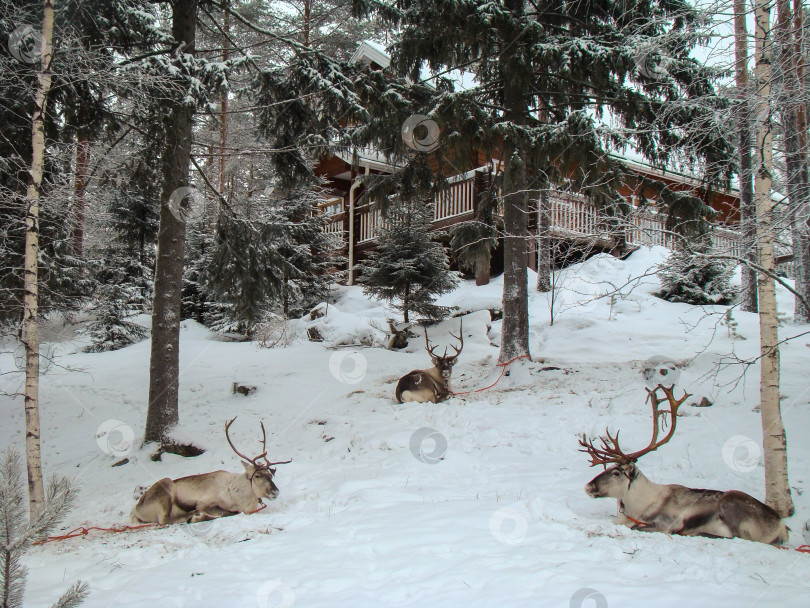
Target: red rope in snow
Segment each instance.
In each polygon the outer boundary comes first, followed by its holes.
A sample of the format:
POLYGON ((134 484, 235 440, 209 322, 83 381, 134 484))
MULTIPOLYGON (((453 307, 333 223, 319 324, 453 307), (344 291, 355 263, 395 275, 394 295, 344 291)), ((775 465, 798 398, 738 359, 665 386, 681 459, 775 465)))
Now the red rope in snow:
MULTIPOLYGON (((810 554, 810 545, 802 545, 794 550, 798 552, 810 554)), ((777 546, 777 548, 786 550, 790 550, 790 547, 777 546)))
POLYGON ((34 543, 32 545, 41 545, 52 542, 59 541, 86 535, 92 530, 103 531, 107 532, 118 533, 135 530, 148 527, 155 527, 159 524, 150 523, 134 526, 124 526, 120 528, 85 527, 80 527, 73 530, 64 535, 47 537, 45 540, 34 543))
MULTIPOLYGON (((147 523, 145 524, 130 526, 125 526, 117 528, 108 528, 89 526, 91 527, 79 527, 63 535, 47 537, 45 540, 33 543, 34 546, 41 545, 52 542, 64 540, 88 535, 91 530, 115 533, 127 532, 149 527, 165 527, 155 523, 147 523)), ((262 503, 260 507, 250 512, 245 512, 246 515, 250 515, 267 508, 268 504, 262 503)))
POLYGON ((526 354, 514 358, 509 361, 505 362, 500 362, 495 365, 501 368, 501 373, 494 383, 488 386, 478 389, 468 391, 456 392, 450 393, 454 396, 463 395, 473 393, 481 392, 488 389, 494 387, 498 383, 505 373, 507 367, 512 363, 522 358, 530 358, 530 355, 526 354))

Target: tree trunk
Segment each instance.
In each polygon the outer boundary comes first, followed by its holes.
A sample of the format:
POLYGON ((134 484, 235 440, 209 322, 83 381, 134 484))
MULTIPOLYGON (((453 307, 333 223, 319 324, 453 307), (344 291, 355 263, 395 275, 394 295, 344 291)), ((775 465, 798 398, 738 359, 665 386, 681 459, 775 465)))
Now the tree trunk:
MULTIPOLYGON (((504 158, 505 162, 503 182, 504 258, 503 319, 499 361, 506 362, 523 355, 529 355, 529 328, 527 272, 528 251, 527 206, 527 178, 526 165, 521 153, 512 142, 507 141, 504 147, 504 158)), ((505 120, 518 124, 524 123, 527 108, 523 90, 511 75, 511 62, 521 60, 515 56, 516 45, 508 45, 500 55, 500 77, 504 85, 505 120)), ((505 7, 517 17, 523 14, 523 0, 505 0, 505 7)), ((520 32, 514 32, 515 40, 520 32)))
MULTIPOLYGON (((797 94, 796 115, 796 140, 801 183, 799 200, 793 201, 794 214, 792 228, 794 263, 796 274, 795 288, 803 296, 805 301, 810 301, 810 190, 810 175, 808 175, 808 162, 810 155, 808 148, 808 139, 807 84, 805 80, 804 57, 804 7, 801 0, 794 0, 793 19, 793 54, 796 70, 797 94)), ((799 298, 795 298, 794 323, 810 323, 810 311, 799 298)))
MULTIPOLYGON (((792 233, 796 290, 802 293, 806 280, 803 264, 803 246, 805 241, 800 212, 806 207, 807 195, 807 175, 806 158, 800 142, 800 122, 804 107, 804 100, 801 96, 800 84, 797 73, 799 62, 797 56, 793 29, 794 25, 789 0, 777 0, 778 21, 777 26, 778 68, 776 76, 783 84, 783 96, 778 103, 784 127, 784 150, 787 176, 787 192, 792 210, 792 233)), ((806 314, 805 308, 800 298, 795 298, 795 319, 800 322, 806 314)))
POLYGON ((24 392, 25 396, 26 452, 29 495, 29 513, 32 521, 44 508, 45 502, 41 458, 39 402, 38 268, 39 236, 39 205, 44 167, 45 141, 44 126, 47 98, 51 86, 52 66, 52 49, 54 18, 54 0, 43 0, 43 10, 41 59, 32 115, 32 156, 26 196, 23 317, 21 338, 25 351, 26 368, 24 392))
POLYGON ((761 415, 765 468, 766 503, 773 508, 783 517, 791 515, 793 511, 787 472, 786 438, 781 416, 779 395, 780 383, 780 365, 777 328, 777 316, 774 281, 766 272, 774 269, 773 227, 772 223, 773 203, 771 196, 772 145, 772 132, 770 98, 771 67, 769 58, 771 42, 770 23, 770 9, 772 5, 768 0, 756 0, 756 61, 755 74, 757 94, 756 101, 756 143, 757 159, 755 189, 757 248, 760 266, 766 271, 758 273, 758 285, 760 330, 760 381, 761 415))
MULTIPOLYGON (((746 21, 746 7, 745 0, 734 0, 735 24, 735 53, 736 57, 735 70, 737 90, 741 98, 742 108, 739 132, 740 190, 740 224, 743 236, 742 248, 744 257, 753 262, 756 258, 755 241, 755 212, 753 198, 753 181, 751 147, 751 116, 750 112, 751 98, 748 74, 748 43, 746 21)), ((757 298, 756 271, 748 265, 742 264, 741 309, 747 312, 757 312, 758 307, 757 298)))
POLYGON ((490 256, 484 256, 482 255, 475 260, 475 272, 476 286, 481 286, 489 284, 490 280, 491 262, 490 256))
POLYGON ((527 243, 528 234, 526 217, 527 209, 527 186, 526 167, 518 151, 509 145, 504 175, 503 199, 504 211, 504 270, 502 334, 500 352, 500 360, 504 362, 529 353, 528 330, 527 243))
POLYGON ((538 292, 547 293, 552 289, 551 280, 552 267, 551 252, 550 223, 550 212, 549 205, 548 190, 544 188, 540 192, 538 208, 538 220, 537 253, 538 257, 537 264, 537 283, 536 288, 538 292))
MULTIPOLYGON (((229 100, 228 97, 228 91, 224 90, 221 93, 220 105, 221 107, 220 133, 219 176, 219 193, 225 196, 227 157, 228 119, 229 100)), ((224 5, 223 31, 228 35, 230 28, 230 14, 228 10, 229 0, 225 0, 224 5)), ((230 57, 230 42, 227 37, 223 37, 223 46, 221 55, 223 63, 227 62, 230 57)))
MULTIPOLYGON (((150 368, 150 380, 145 437, 145 441, 165 442, 171 429, 179 421, 178 400, 179 376, 179 334, 186 225, 182 218, 176 217, 168 204, 173 191, 189 185, 189 167, 192 123, 194 108, 183 104, 180 100, 174 100, 171 113, 166 122, 166 145, 162 161, 162 200, 155 277, 150 368)), ((172 35, 181 45, 177 52, 194 55, 195 49, 197 0, 176 0, 172 5, 172 35)))
POLYGON ((310 46, 311 25, 311 18, 312 0, 304 0, 303 13, 303 23, 302 42, 303 46, 308 47, 310 46))
POLYGON ((409 323, 409 318, 410 296, 410 286, 409 284, 405 286, 405 291, 403 297, 403 315, 404 323, 409 323))
POLYGON ((75 161, 73 218, 72 235, 71 241, 73 255, 80 259, 83 255, 83 247, 85 216, 85 210, 87 175, 89 158, 89 137, 82 123, 77 131, 75 161))

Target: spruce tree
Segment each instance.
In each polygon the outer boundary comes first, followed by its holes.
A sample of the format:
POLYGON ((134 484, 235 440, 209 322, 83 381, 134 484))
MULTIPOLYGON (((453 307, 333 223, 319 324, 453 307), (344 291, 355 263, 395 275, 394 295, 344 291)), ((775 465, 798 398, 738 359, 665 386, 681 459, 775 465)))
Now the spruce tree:
MULTIPOLYGON (((248 333, 270 313, 280 313, 286 317, 298 315, 326 298, 330 282, 335 278, 326 272, 338 261, 330 258, 331 243, 323 229, 323 218, 317 214, 317 204, 323 200, 316 190, 302 189, 283 194, 260 195, 255 198, 251 219, 224 214, 219 217, 215 241, 205 268, 198 277, 199 289, 208 294, 209 307, 205 322, 215 330, 248 333)), ((198 264, 189 264, 186 276, 198 269, 198 264)))
POLYGON ((364 293, 386 300, 402 313, 404 322, 409 323, 411 312, 426 318, 435 319, 445 316, 444 309, 435 304, 435 297, 452 290, 458 284, 455 275, 449 269, 445 252, 441 244, 435 241, 427 230, 432 217, 432 206, 411 199, 390 205, 385 217, 385 221, 377 239, 378 246, 359 267, 361 274, 358 282, 363 286, 364 293))
POLYGON ((734 267, 713 256, 708 237, 702 237, 694 248, 685 246, 677 248, 659 269, 658 275, 662 288, 655 295, 663 299, 674 302, 681 302, 696 305, 731 304, 737 292, 731 287, 730 282, 734 267))

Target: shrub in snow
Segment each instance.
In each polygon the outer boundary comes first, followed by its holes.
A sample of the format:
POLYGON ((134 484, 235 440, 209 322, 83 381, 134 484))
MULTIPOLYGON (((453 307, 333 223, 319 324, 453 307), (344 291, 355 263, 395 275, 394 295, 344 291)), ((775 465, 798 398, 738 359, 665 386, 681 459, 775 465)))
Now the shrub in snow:
POLYGON ((286 317, 275 315, 271 315, 268 320, 257 325, 254 332, 255 339, 261 347, 266 348, 284 347, 289 345, 295 337, 289 328, 289 322, 286 317))
POLYGON ((729 304, 735 298, 736 290, 729 284, 733 270, 732 266, 712 256, 710 247, 704 245, 694 250, 687 248, 677 249, 661 266, 658 273, 662 288, 654 294, 663 299, 674 302, 681 302, 696 305, 729 304))
MULTIPOLYGON (((55 478, 47 485, 45 509, 33 521, 29 522, 27 498, 21 458, 16 451, 9 449, 2 454, 0 461, 0 601, 3 608, 17 608, 22 606, 27 570, 22 561, 22 557, 31 547, 34 542, 45 537, 58 526, 70 510, 75 500, 76 488, 67 478, 55 478)), ((90 591, 86 583, 79 581, 72 586, 53 604, 52 608, 70 608, 80 605, 90 591)))

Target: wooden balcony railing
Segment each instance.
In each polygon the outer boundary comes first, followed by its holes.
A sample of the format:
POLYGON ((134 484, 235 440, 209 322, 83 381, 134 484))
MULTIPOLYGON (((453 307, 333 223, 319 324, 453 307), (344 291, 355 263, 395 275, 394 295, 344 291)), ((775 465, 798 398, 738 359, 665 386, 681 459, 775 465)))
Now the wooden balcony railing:
MULTIPOLYGON (((636 210, 621 218, 609 217, 602 213, 584 196, 574 193, 555 191, 549 194, 551 229, 557 238, 596 239, 618 242, 622 239, 629 245, 662 246, 673 249, 679 237, 666 229, 665 215, 648 209, 636 210)), ((450 180, 450 188, 436 198, 433 223, 452 221, 454 217, 462 221, 474 211, 477 192, 475 174, 471 172, 450 180)), ((361 196, 355 211, 355 231, 357 245, 371 245, 385 222, 376 204, 364 204, 361 196)), ((742 256, 741 233, 721 226, 713 226, 711 233, 712 243, 716 249, 733 256, 742 256)), ((346 211, 328 216, 325 229, 334 239, 337 247, 346 247, 348 228, 346 211)))
POLYGON ((475 197, 475 185, 474 176, 460 176, 461 179, 450 179, 450 189, 439 194, 435 202, 434 209, 434 221, 439 221, 462 215, 474 211, 475 197))

